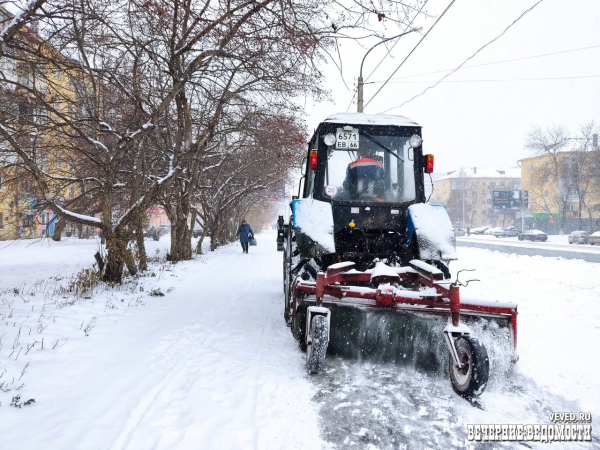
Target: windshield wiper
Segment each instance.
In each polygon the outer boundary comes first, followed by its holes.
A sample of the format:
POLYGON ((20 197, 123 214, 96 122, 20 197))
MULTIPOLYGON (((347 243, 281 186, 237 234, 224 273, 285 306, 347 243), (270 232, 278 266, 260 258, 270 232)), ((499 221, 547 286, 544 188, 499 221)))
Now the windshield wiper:
POLYGON ((404 159, 387 147, 365 131, 363 131, 362 134, 363 135, 369 140, 384 149, 384 150, 403 162, 404 162, 404 159))

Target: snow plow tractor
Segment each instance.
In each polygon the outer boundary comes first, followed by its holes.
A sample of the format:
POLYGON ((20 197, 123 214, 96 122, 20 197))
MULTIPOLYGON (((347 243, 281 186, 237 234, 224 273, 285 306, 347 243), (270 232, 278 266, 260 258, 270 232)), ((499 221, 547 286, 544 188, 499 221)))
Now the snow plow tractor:
POLYGON ((283 288, 285 296, 284 318, 306 353, 307 371, 317 374, 324 366, 326 353, 360 358, 376 354, 385 361, 400 362, 410 360, 424 366, 447 368, 453 388, 460 396, 471 398, 480 395, 487 385, 490 368, 488 353, 481 341, 472 335, 469 320, 482 321, 507 330, 511 351, 516 358, 517 306, 511 303, 464 301, 460 299, 459 288, 463 283, 450 280, 449 262, 456 259, 454 231, 445 207, 426 204, 424 176, 433 172, 433 155, 424 155, 422 149, 421 126, 408 119, 400 116, 345 113, 330 116, 318 126, 309 143, 307 159, 297 196, 291 201, 291 213, 288 224, 281 215, 278 221, 277 246, 283 253, 283 288))

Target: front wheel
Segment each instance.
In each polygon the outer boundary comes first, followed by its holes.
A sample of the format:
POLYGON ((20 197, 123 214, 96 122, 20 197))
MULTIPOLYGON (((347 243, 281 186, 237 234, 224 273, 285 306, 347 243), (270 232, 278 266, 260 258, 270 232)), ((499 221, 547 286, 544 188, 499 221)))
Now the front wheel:
POLYGON ((458 357, 463 367, 461 368, 456 367, 451 356, 450 359, 449 367, 450 371, 450 378, 454 391, 460 396, 469 398, 476 397, 482 394, 486 387, 489 376, 489 360, 487 352, 484 346, 478 340, 468 336, 462 336, 457 338, 454 344, 457 351, 458 357))
POLYGON ((327 317, 322 315, 315 315, 312 319, 310 330, 311 342, 307 345, 306 354, 306 363, 308 372, 312 374, 320 373, 324 363, 328 342, 329 334, 327 317))

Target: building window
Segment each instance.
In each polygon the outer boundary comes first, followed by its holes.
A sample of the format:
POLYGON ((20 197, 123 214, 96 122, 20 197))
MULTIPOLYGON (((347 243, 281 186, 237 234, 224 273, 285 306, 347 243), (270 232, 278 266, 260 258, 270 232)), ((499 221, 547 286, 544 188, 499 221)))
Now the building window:
POLYGON ((548 197, 548 192, 546 189, 544 192, 544 197, 548 197))
POLYGON ((27 215, 23 215, 22 218, 22 226, 25 228, 29 228, 33 226, 33 222, 32 217, 27 215))
POLYGON ((594 208, 595 213, 596 212, 600 212, 600 204, 596 204, 594 208))
MULTIPOLYGON (((4 228, 3 218, 3 214, 1 212, 0 215, 0 230, 3 230, 4 228)), ((599 206, 598 204, 597 206, 599 206)))
POLYGON ((547 160, 544 164, 544 167, 547 168, 549 167, 549 163, 547 160))
POLYGON ((534 180, 533 177, 530 177, 529 181, 529 185, 533 185, 534 184, 534 180))
POLYGON ((0 172, 0 192, 5 190, 4 183, 4 181, 2 172, 0 172))
POLYGON ((485 195, 485 190, 482 190, 481 193, 483 195, 485 195))
POLYGON ((574 208, 572 204, 569 204, 568 206, 568 210, 569 212, 573 212, 574 208))
POLYGON ((485 181, 483 181, 482 184, 482 186, 485 186, 485 181))
POLYGON ((534 169, 533 163, 530 163, 529 167, 530 171, 533 171, 534 169))
POLYGON ((485 205, 486 203, 484 199, 482 202, 482 205, 485 205))
POLYGON ((583 212, 587 212, 587 205, 583 204, 582 206, 581 204, 581 211, 583 212))

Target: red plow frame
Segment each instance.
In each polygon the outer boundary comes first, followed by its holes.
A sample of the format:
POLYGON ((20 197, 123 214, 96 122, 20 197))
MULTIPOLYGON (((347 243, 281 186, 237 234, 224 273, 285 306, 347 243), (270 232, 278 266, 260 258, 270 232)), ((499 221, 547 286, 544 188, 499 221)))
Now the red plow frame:
POLYGON ((516 360, 517 330, 517 305, 513 303, 489 302, 461 302, 458 283, 443 280, 443 273, 435 267, 418 260, 412 260, 409 267, 392 268, 381 262, 377 262, 375 268, 364 272, 354 270, 354 262, 344 262, 331 265, 325 272, 318 273, 316 282, 308 282, 298 279, 294 282, 292 293, 292 330, 295 326, 298 297, 298 292, 316 296, 316 307, 324 307, 324 298, 328 297, 325 303, 373 308, 386 308, 402 311, 409 311, 427 314, 451 315, 453 325, 448 329, 452 333, 468 332, 468 328, 460 323, 460 315, 503 319, 510 322, 516 360), (413 286, 412 290, 396 288, 388 283, 407 281, 413 286), (378 289, 351 285, 358 282, 379 284, 378 289))

